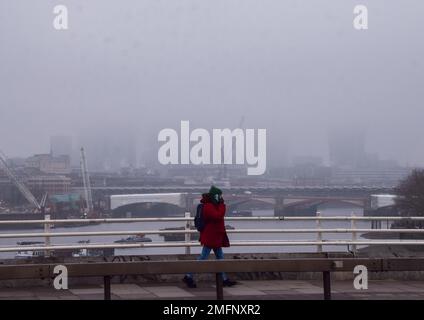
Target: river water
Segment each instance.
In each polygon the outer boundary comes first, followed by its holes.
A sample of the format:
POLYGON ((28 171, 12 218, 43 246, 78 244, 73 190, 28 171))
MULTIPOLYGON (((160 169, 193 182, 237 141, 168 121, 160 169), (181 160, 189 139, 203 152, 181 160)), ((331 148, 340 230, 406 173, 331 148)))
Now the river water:
MULTIPOLYGON (((53 229, 53 232, 114 231, 118 230, 129 231, 153 230, 157 230, 162 228, 183 226, 183 222, 134 222, 132 223, 109 223, 80 227, 61 228, 57 227, 53 229)), ((229 224, 238 229, 284 229, 307 228, 316 228, 316 221, 281 221, 229 221, 225 224, 229 224)), ((240 240, 256 241, 263 240, 295 240, 300 241, 305 240, 316 240, 317 233, 288 233, 280 234, 276 233, 262 234, 239 234, 229 233, 230 242, 240 240)), ((316 252, 317 246, 272 246, 268 247, 260 246, 235 246, 225 249, 225 253, 233 253, 237 252, 244 253, 301 252, 316 252)), ((172 254, 183 254, 186 248, 153 248, 115 249, 115 255, 172 254)), ((81 240, 90 240, 90 244, 99 243, 109 243, 127 236, 121 236, 116 236, 60 237, 50 239, 52 244, 76 244, 81 240)), ((363 215, 363 210, 355 207, 320 207, 321 216, 348 216, 353 213, 359 216, 363 215)), ((350 221, 321 221, 321 228, 351 228, 350 221)), ((0 247, 9 246, 16 246, 16 241, 44 241, 44 238, 31 238, 7 239, 0 238, 0 247)), ((351 233, 339 233, 337 234, 323 234, 323 239, 328 240, 347 240, 351 239, 351 233)), ((347 246, 323 246, 323 251, 348 251, 347 246)), ((254 210, 252 215, 259 216, 273 216, 273 210, 254 210)), ((3 233, 15 233, 38 232, 43 231, 39 229, 30 230, 16 230, 0 231, 3 233)), ((356 228, 370 228, 371 221, 357 221, 356 228)), ((0 253, 0 259, 15 258, 15 253, 13 252, 0 253)), ((163 237, 159 235, 147 235, 154 242, 164 242, 163 237)), ((191 252, 196 253, 200 253, 200 247, 192 247, 191 252)), ((360 239, 359 233, 357 238, 360 239)))

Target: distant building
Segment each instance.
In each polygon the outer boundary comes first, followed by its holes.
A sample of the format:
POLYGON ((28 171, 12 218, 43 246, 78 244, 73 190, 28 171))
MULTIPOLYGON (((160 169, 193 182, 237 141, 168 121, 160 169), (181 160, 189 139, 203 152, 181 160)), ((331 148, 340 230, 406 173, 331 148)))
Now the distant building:
POLYGON ((56 219, 61 218, 67 218, 73 215, 78 217, 82 211, 84 207, 84 198, 78 193, 68 193, 66 194, 49 194, 48 201, 48 207, 50 208, 52 216, 56 219))
MULTIPOLYGON (((13 168, 20 168, 25 167, 25 164, 26 158, 9 158, 8 161, 9 166, 11 166, 13 168)), ((0 170, 1 172, 1 168, 0 170)))
POLYGON ((271 177, 283 179, 285 181, 290 185, 300 186, 327 185, 329 184, 331 177, 331 168, 329 167, 307 163, 301 163, 289 167, 285 167, 271 168, 270 173, 271 177))
POLYGON ((68 175, 71 173, 70 156, 66 155, 61 155, 55 157, 49 154, 38 154, 33 156, 26 159, 25 165, 29 168, 33 168, 37 169, 43 173, 50 174, 68 175))
POLYGON ((331 165, 337 167, 344 167, 355 168, 359 167, 366 157, 365 146, 365 135, 359 130, 354 130, 344 129, 342 130, 336 130, 332 132, 329 137, 329 153, 331 165))
POLYGON ((80 144, 85 148, 88 165, 90 171, 105 172, 118 172, 121 168, 128 167, 136 168, 137 164, 136 141, 132 135, 125 132, 119 132, 111 130, 108 132, 102 132, 92 136, 82 137, 80 144))
POLYGON ((31 177, 27 179, 26 183, 29 189, 35 194, 42 194, 46 193, 53 194, 62 194, 69 193, 71 186, 71 179, 67 177, 58 175, 48 175, 44 176, 37 176, 31 177))
POLYGON ((72 153, 72 138, 68 136, 54 136, 50 137, 50 152, 53 157, 56 157, 65 155, 71 157, 72 153))
POLYGON ((340 168, 333 171, 331 183, 340 185, 345 184, 375 185, 397 185, 401 179, 403 179, 410 174, 411 170, 410 168, 396 168, 388 169, 384 168, 376 169, 340 169, 340 168))
POLYGON ((321 157, 315 156, 297 156, 293 158, 293 163, 295 166, 300 165, 321 166, 323 165, 323 160, 321 157))

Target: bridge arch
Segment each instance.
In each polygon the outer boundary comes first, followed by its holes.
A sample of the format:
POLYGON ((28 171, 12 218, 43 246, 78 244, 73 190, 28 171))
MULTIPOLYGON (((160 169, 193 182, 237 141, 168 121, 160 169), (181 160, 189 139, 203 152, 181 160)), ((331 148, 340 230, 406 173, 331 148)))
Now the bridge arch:
POLYGON ((161 194, 138 194, 116 195, 110 196, 110 208, 114 216, 134 217, 139 216, 183 216, 186 209, 186 194, 178 193, 165 193, 161 194))
POLYGON ((268 197, 269 198, 250 197, 252 198, 240 199, 231 199, 227 200, 227 210, 230 212, 234 210, 242 209, 266 209, 264 210, 274 209, 276 202, 274 198, 268 197))

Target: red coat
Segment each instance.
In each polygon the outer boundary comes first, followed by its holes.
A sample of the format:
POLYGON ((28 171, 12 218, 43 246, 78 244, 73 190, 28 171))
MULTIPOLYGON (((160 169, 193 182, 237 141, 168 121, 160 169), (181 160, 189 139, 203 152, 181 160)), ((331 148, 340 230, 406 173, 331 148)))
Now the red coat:
POLYGON ((205 220, 205 226, 203 230, 200 234, 200 238, 199 240, 201 244, 207 247, 212 248, 229 247, 230 245, 228 237, 225 228, 224 219, 226 208, 225 204, 222 202, 218 204, 213 204, 208 197, 204 196, 201 201, 203 204, 203 211, 202 211, 204 222, 205 220))

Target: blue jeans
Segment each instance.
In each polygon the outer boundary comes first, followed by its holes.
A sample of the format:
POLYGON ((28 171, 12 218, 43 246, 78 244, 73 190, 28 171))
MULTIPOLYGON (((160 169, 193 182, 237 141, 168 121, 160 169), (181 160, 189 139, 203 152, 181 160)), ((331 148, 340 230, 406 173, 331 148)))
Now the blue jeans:
MULTIPOLYGON (((222 248, 218 248, 214 249, 203 246, 202 251, 200 255, 197 260, 207 260, 210 254, 211 250, 213 250, 217 260, 224 259, 224 254, 222 248)), ((222 275, 222 279, 224 280, 228 279, 227 275, 223 272, 222 275)), ((187 278, 188 277, 192 278, 193 276, 192 272, 187 274, 187 278)))

